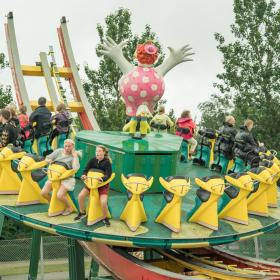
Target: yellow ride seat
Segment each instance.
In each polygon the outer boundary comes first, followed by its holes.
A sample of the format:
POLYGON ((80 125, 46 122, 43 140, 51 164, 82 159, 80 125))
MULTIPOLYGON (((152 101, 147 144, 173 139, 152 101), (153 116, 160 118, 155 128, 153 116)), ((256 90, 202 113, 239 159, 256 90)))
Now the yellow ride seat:
POLYGON ((251 214, 263 216, 268 216, 268 206, 267 191, 271 186, 273 182, 272 177, 270 173, 265 167, 261 166, 260 167, 254 168, 250 170, 247 172, 251 177, 252 179, 257 181, 254 185, 254 189, 250 194, 247 201, 248 203, 248 212, 251 214))
POLYGON ((1 171, 0 178, 0 194, 18 194, 20 189, 21 181, 17 173, 16 164, 17 163, 12 161, 23 157, 26 153, 24 152, 22 148, 12 146, 8 145, 10 146, 4 147, 0 153, 0 167, 1 171))
POLYGON ((188 220, 191 222, 195 222, 213 230, 218 230, 218 199, 220 198, 224 191, 225 184, 223 178, 216 176, 208 176, 210 177, 199 178, 195 178, 195 183, 200 187, 196 193, 197 196, 195 200, 196 204, 188 216, 188 220))
POLYGON ((44 157, 32 154, 28 154, 23 156, 18 165, 18 171, 20 171, 22 178, 20 189, 18 197, 16 204, 19 205, 28 205, 42 203, 47 204, 48 202, 41 194, 41 188, 46 180, 48 175, 41 169, 48 164, 44 159, 44 157))
POLYGON ((234 173, 225 176, 226 181, 232 185, 226 188, 222 197, 222 204, 219 208, 219 218, 227 220, 246 225, 248 225, 248 215, 247 202, 247 198, 249 194, 253 189, 253 182, 250 176, 246 173, 234 173))
POLYGON ((182 198, 186 195, 190 188, 190 179, 186 177, 182 176, 170 176, 164 179, 160 176, 159 180, 161 184, 166 190, 164 193, 164 197, 166 202, 166 204, 157 217, 155 221, 164 225, 173 231, 178 233, 180 231, 181 219, 181 214, 182 198))
POLYGON ((277 181, 279 180, 280 176, 280 169, 279 165, 275 162, 266 160, 264 160, 260 162, 260 166, 263 166, 267 168, 271 175, 272 183, 268 189, 267 190, 268 207, 276 208, 277 206, 277 198, 278 190, 277 181))
MULTIPOLYGON (((89 201, 88 212, 87 221, 87 225, 92 225, 98 222, 104 218, 100 201, 99 196, 98 188, 99 188, 106 185, 111 182, 114 178, 116 173, 112 173, 111 177, 106 181, 101 183, 100 179, 101 179, 101 181, 104 176, 104 172, 102 170, 96 169, 90 169, 87 174, 87 176, 85 180, 84 181, 86 185, 90 190, 89 201)), ((109 211, 106 217, 111 218, 109 211)))
MULTIPOLYGON (((61 201, 57 198, 57 194, 61 184, 61 181, 66 179, 72 177, 77 171, 73 169, 69 169, 67 165, 63 162, 60 162, 56 161, 58 162, 53 162, 49 167, 47 171, 48 179, 51 183, 52 187, 52 194, 50 203, 48 211, 48 214, 50 217, 60 215, 63 213, 66 207, 65 203, 61 201)), ((67 198, 75 212, 77 212, 78 208, 73 196, 71 197, 70 198, 71 191, 67 193, 67 198)))
POLYGON ((142 200, 144 192, 150 188, 153 182, 153 177, 147 178, 142 174, 129 174, 126 178, 122 173, 121 179, 128 192, 128 201, 120 217, 121 220, 125 221, 127 225, 131 231, 136 231, 142 222, 146 222, 147 218, 143 204, 142 200))

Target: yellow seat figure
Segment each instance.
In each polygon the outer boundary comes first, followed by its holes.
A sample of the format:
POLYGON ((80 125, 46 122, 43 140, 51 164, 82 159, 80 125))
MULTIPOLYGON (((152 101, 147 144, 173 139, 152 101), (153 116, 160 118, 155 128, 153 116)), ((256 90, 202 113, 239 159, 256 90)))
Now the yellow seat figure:
POLYGON ((32 154, 26 154, 19 162, 18 167, 18 171, 20 171, 22 178, 20 189, 18 197, 16 204, 19 205, 28 205, 41 203, 45 204, 49 202, 41 195, 41 188, 45 182, 47 178, 47 174, 41 169, 48 164, 44 159, 44 157, 32 154))
POLYGON ((261 166, 252 169, 247 172, 250 175, 252 179, 258 181, 254 184, 254 188, 253 190, 249 195, 247 200, 248 204, 248 212, 251 214, 263 216, 268 216, 268 206, 267 191, 271 186, 273 182, 272 177, 270 173, 265 167, 261 166))
POLYGON ((143 222, 147 221, 147 217, 145 211, 142 200, 144 192, 150 188, 153 182, 153 177, 147 178, 142 174, 129 174, 126 178, 122 173, 121 179, 128 192, 128 201, 120 217, 121 220, 125 221, 127 225, 131 231, 136 231, 139 226, 143 222))
POLYGON ((195 183, 200 187, 196 193, 197 196, 195 200, 195 205, 188 216, 188 220, 191 222, 195 222, 213 230, 218 230, 218 200, 221 196, 223 194, 225 185, 224 181, 221 177, 215 176, 208 176, 210 177, 198 178, 195 179, 195 183))
MULTIPOLYGON (((73 176, 76 172, 77 171, 73 169, 69 169, 67 165, 63 162, 54 161, 49 167, 47 172, 48 178, 48 179, 51 183, 52 187, 52 192, 51 199, 48 211, 48 214, 50 217, 60 215, 65 211, 66 205, 62 201, 57 198, 57 194, 61 184, 61 181, 73 176)), ((74 197, 73 192, 69 191, 67 195, 67 198, 72 207, 75 213, 76 212, 77 212, 78 207, 74 197)))
POLYGON ((249 194, 253 189, 253 182, 250 176, 246 173, 234 173, 225 176, 226 181, 232 185, 226 188, 222 197, 222 203, 220 208, 219 206, 219 213, 218 217, 227 220, 246 225, 248 225, 248 215, 247 202, 247 198, 249 194))
POLYGON ((263 160, 264 161, 260 162, 260 166, 263 166, 267 168, 271 175, 272 183, 268 189, 267 190, 268 207, 276 208, 277 206, 277 196, 278 190, 277 181, 279 180, 280 176, 280 167, 275 162, 271 161, 263 160))
POLYGON ((17 173, 17 166, 16 162, 13 162, 13 160, 19 159, 23 157, 26 153, 20 148, 12 146, 8 146, 4 148, 3 148, 1 152, 0 153, 0 167, 1 171, 0 178, 0 194, 18 194, 20 189, 21 181, 17 173))
MULTIPOLYGON (((104 177, 104 173, 102 170, 96 169, 90 169, 88 173, 87 172, 87 177, 84 181, 88 189, 89 188, 90 189, 89 202, 88 210, 87 225, 92 225, 98 222, 104 218, 100 201, 98 189, 99 188, 106 185, 111 182, 114 178, 116 173, 112 173, 111 177, 106 181, 104 182, 100 181, 101 178, 104 177)), ((110 214, 109 212, 107 218, 111 218, 110 214)))
POLYGON ((161 184, 166 190, 164 193, 164 197, 167 203, 158 216, 155 221, 164 225, 174 232, 178 233, 180 231, 181 217, 181 212, 182 198, 186 195, 190 188, 190 179, 186 177, 182 176, 171 176, 164 179, 160 176, 159 180, 161 184))

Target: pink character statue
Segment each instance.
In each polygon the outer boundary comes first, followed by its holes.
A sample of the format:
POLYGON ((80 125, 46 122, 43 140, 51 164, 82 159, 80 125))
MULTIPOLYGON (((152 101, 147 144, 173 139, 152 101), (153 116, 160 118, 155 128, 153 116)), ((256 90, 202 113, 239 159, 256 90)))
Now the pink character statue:
POLYGON ((163 78, 165 74, 175 66, 185 61, 191 61, 190 56, 194 54, 190 52, 191 49, 188 45, 184 46, 178 50, 169 47, 170 55, 162 64, 155 68, 153 66, 158 58, 158 48, 150 41, 138 45, 135 54, 138 62, 138 66, 133 65, 127 61, 122 52, 122 49, 127 42, 123 42, 116 44, 111 38, 107 38, 102 46, 101 52, 111 58, 120 68, 123 74, 123 75, 119 81, 119 90, 125 102, 126 108, 126 114, 130 117, 130 121, 123 127, 123 131, 128 131, 133 137, 136 132, 137 120, 140 117, 140 133, 142 138, 151 130, 147 121, 147 117, 151 116, 156 102, 160 100, 164 92, 164 82, 163 78))

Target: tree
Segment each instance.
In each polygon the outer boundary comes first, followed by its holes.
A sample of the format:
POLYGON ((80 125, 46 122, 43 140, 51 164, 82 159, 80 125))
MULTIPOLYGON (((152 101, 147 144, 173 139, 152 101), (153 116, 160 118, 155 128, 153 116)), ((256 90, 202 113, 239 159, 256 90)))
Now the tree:
POLYGON ((133 62, 134 60, 134 54, 137 44, 146 42, 148 40, 152 40, 158 48, 161 56, 157 63, 158 66, 164 60, 164 55, 162 52, 162 47, 158 40, 155 33, 151 29, 150 25, 146 25, 144 31, 141 35, 133 35, 131 28, 131 14, 128 9, 120 8, 117 11, 107 16, 105 20, 105 27, 98 23, 97 29, 100 41, 96 48, 96 54, 100 59, 98 71, 90 69, 88 65, 85 68, 85 72, 87 76, 88 80, 84 82, 84 89, 94 110, 98 122, 102 130, 119 130, 123 127, 126 118, 125 107, 118 89, 118 82, 122 75, 121 71, 117 66, 110 58, 106 57, 99 52, 100 46, 106 37, 111 37, 117 44, 127 39, 127 45, 123 48, 124 54, 128 61, 133 62))
POLYGON ((280 116, 280 103, 279 99, 280 95, 280 39, 279 35, 280 25, 280 11, 273 0, 234 0, 235 23, 231 25, 231 31, 235 38, 234 42, 226 43, 225 39, 219 32, 214 35, 218 43, 217 47, 223 57, 223 62, 224 72, 217 75, 219 81, 213 85, 219 90, 214 99, 201 104, 199 108, 202 110, 202 122, 206 122, 209 117, 214 112, 218 114, 225 113, 232 113, 240 124, 245 119, 250 118, 254 120, 255 124, 255 132, 258 138, 265 142, 271 148, 280 149, 280 145, 277 140, 280 136, 280 127, 274 123, 280 116), (219 107, 215 104, 219 100, 219 107))
MULTIPOLYGON (((11 86, 10 85, 4 86, 4 85, 0 83, 0 108, 4 108, 5 107, 10 103, 13 101, 11 90, 11 86)), ((8 62, 6 61, 5 56, 3 53, 0 53, 0 70, 1 70, 8 66, 8 62)))

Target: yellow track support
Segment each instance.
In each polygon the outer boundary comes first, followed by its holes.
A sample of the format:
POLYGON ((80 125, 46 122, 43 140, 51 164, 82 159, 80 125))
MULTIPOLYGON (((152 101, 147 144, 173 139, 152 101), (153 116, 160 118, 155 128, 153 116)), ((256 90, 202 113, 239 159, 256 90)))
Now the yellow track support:
MULTIPOLYGON (((41 66, 35 66, 25 65, 21 65, 21 69, 24 76, 44 76, 44 74, 41 66)), ((72 74, 71 68, 65 67, 58 67, 58 72, 61 77, 66 78, 70 78, 72 74)), ((52 74, 53 77, 54 75, 54 73, 50 73, 52 74)))

